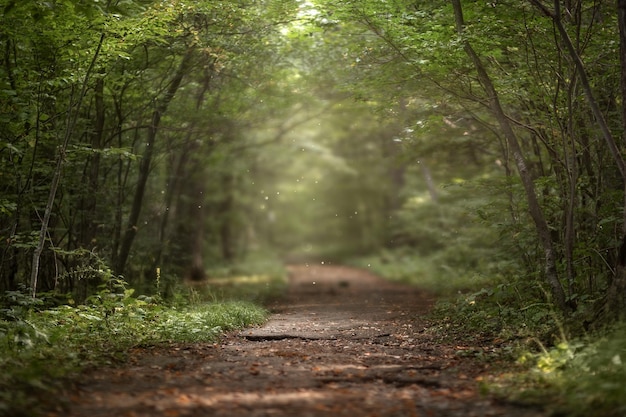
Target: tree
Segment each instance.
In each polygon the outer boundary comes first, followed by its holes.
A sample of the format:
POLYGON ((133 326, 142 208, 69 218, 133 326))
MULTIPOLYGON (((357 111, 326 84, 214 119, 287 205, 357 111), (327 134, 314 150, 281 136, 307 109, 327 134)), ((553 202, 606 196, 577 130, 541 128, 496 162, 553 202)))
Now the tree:
MULTIPOLYGON (((620 249, 615 277, 611 282, 609 289, 605 307, 608 313, 608 320, 623 319, 626 313, 626 203, 624 206, 624 213, 625 219, 623 223, 622 230, 624 234, 620 249)), ((618 0, 617 5, 618 26, 620 43, 620 57, 621 79, 620 77, 622 112, 622 147, 626 142, 626 36, 626 1, 622 0, 618 0)), ((626 199, 626 178, 623 178, 625 190, 624 196, 626 199)), ((621 160, 621 153, 615 156, 616 160, 621 160)))
MULTIPOLYGON (((499 188, 509 201, 510 219, 504 223, 498 213, 481 209, 481 217, 487 212, 512 237, 506 244, 532 277, 538 263, 544 264, 544 280, 551 289, 552 300, 564 310, 580 308, 586 312, 590 300, 602 293, 611 280, 612 270, 605 267, 616 258, 622 234, 614 232, 623 224, 623 191, 618 150, 611 144, 610 136, 616 129, 615 72, 605 70, 615 64, 615 21, 608 2, 597 2, 585 8, 581 2, 568 2, 565 25, 546 18, 545 7, 527 3, 468 3, 461 9, 460 2, 407 2, 400 0, 383 3, 363 1, 327 6, 333 15, 360 28, 362 53, 354 53, 364 65, 356 67, 370 85, 377 85, 386 97, 403 97, 407 102, 434 103, 431 120, 413 114, 423 126, 425 120, 434 128, 436 118, 444 119, 443 125, 456 126, 461 119, 468 128, 464 134, 487 160, 496 161, 506 179, 499 188), (380 88, 391 81, 403 87, 396 90, 380 88), (519 180, 514 177, 508 160, 518 168, 519 180), (518 186, 526 198, 518 199, 518 186), (604 143, 593 140, 599 134, 604 143)), ((414 132, 411 151, 423 155, 429 130, 408 125, 414 132)), ((499 176, 491 172, 494 184, 499 176)))
MULTIPOLYGON (((468 40, 463 41, 464 48, 474 65, 478 74, 478 79, 487 96, 487 103, 496 118, 506 140, 524 187, 531 217, 535 224, 540 241, 543 247, 545 259, 545 276, 550 287, 554 303, 563 311, 567 310, 565 293, 558 276, 556 264, 556 255, 549 229, 537 196, 533 179, 517 137, 501 104, 497 91, 480 58, 468 40)), ((457 31, 462 38, 465 25, 460 0, 452 0, 457 31)))
MULTIPOLYGON (((1 5, 3 58, 0 72, 2 87, 2 132, 0 157, 9 174, 1 177, 0 184, 5 192, 0 203, 0 231, 4 245, 0 265, 1 289, 14 289, 33 273, 32 289, 74 291, 83 298, 104 272, 90 266, 96 256, 112 266, 113 271, 132 281, 155 269, 164 256, 173 261, 172 276, 182 276, 188 258, 172 256, 173 242, 183 242, 185 229, 177 226, 190 220, 173 216, 168 210, 189 202, 193 194, 202 193, 203 178, 186 182, 181 177, 170 183, 168 179, 191 172, 184 162, 193 161, 194 166, 230 160, 236 146, 229 142, 248 140, 231 129, 250 105, 245 96, 272 77, 276 60, 271 49, 260 49, 296 8, 293 1, 277 1, 246 8, 232 2, 155 2, 141 0, 103 5, 97 2, 75 5, 70 2, 48 3, 6 1, 1 5), (50 158, 59 142, 65 150, 60 158, 66 175, 60 176, 61 169, 50 169, 50 158), (38 228, 40 240, 32 240, 31 232, 38 228), (162 207, 169 215, 160 217, 162 207)), ((195 242, 202 242, 210 229, 191 225, 195 242)), ((192 247, 196 264, 206 249, 192 247)), ((238 193, 225 181, 219 187, 228 189, 223 195, 238 193)), ((220 214, 225 225, 231 212, 220 214)))
POLYGON ((183 57, 173 77, 169 82, 162 98, 158 100, 152 114, 151 120, 147 130, 147 137, 145 151, 142 157, 140 167, 139 165, 138 179, 128 221, 128 226, 125 231, 121 241, 120 249, 115 258, 115 270, 118 275, 122 275, 127 261, 132 244, 138 229, 137 224, 143 203, 146 184, 150 173, 152 161, 156 144, 156 138, 163 113, 165 113, 170 103, 174 97, 190 67, 191 53, 191 49, 183 57))

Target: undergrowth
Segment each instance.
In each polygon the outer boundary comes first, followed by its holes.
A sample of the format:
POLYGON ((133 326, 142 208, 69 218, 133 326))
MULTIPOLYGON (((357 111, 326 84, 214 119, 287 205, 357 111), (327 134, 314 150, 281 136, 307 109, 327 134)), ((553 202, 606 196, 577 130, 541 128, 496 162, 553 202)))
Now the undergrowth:
POLYGON ((446 296, 491 283, 493 278, 480 273, 477 269, 460 268, 447 261, 449 254, 437 252, 424 256, 418 256, 409 248, 400 248, 395 250, 384 250, 375 255, 354 259, 349 262, 356 266, 367 269, 390 280, 420 286, 437 295, 446 296))
POLYGON ((260 293, 276 295, 284 280, 277 270, 257 276, 249 286, 241 276, 236 279, 244 297, 237 298, 235 287, 229 285, 228 298, 223 298, 217 284, 201 291, 192 286, 181 286, 172 299, 165 301, 159 296, 136 295, 124 280, 109 275, 95 293, 81 305, 74 305, 69 295, 66 304, 50 307, 49 298, 59 296, 45 294, 33 299, 26 289, 6 292, 0 299, 0 415, 13 416, 37 415, 54 405, 54 394, 67 380, 79 378, 82 370, 110 364, 123 363, 129 348, 171 343, 205 342, 214 341, 224 332, 262 323, 267 319, 268 311, 249 300, 260 293))
POLYGON ((602 333, 570 340, 564 340, 554 346, 546 347, 537 342, 540 346, 537 352, 527 351, 518 357, 518 363, 524 366, 525 371, 500 375, 488 383, 487 389, 499 396, 522 403, 539 406, 547 410, 550 415, 580 417, 620 417, 626 414, 626 326, 623 322, 602 333))
POLYGON ((547 409, 550 415, 581 417, 614 417, 626 415, 626 324, 620 324, 609 330, 588 334, 582 324, 592 308, 593 300, 579 300, 577 312, 566 318, 552 306, 541 283, 531 278, 516 276, 514 266, 500 265, 489 273, 481 274, 475 271, 449 269, 441 266, 441 254, 425 257, 412 257, 403 250, 360 259, 355 263, 389 279, 417 285, 438 295, 439 301, 430 316, 431 330, 440 340, 477 348, 459 350, 458 355, 471 355, 486 362, 505 361, 508 365, 483 383, 482 388, 507 400, 547 409))

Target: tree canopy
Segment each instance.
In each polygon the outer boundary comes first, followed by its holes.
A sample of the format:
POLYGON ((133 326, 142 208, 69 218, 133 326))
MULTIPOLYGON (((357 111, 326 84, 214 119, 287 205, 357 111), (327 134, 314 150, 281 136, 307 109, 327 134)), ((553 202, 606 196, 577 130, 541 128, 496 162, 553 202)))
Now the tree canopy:
POLYGON ((625 281, 623 247, 624 235, 624 74, 623 9, 608 1, 496 1, 492 2, 351 0, 346 2, 281 0, 249 1, 0 1, 0 43, 3 52, 0 70, 0 235, 2 239, 0 290, 29 287, 32 293, 55 290, 84 300, 106 272, 121 276, 147 292, 156 280, 204 279, 208 266, 236 261, 257 250, 272 251, 289 260, 338 261, 371 254, 429 259, 442 275, 489 275, 528 289, 529 296, 552 303, 566 315, 581 315, 587 322, 610 320, 623 314, 625 281))

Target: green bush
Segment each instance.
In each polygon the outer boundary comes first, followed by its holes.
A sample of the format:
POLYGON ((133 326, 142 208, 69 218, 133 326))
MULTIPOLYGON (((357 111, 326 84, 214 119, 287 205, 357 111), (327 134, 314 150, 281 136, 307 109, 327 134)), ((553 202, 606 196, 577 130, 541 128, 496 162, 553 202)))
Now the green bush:
POLYGON ((143 296, 133 297, 133 292, 122 279, 111 278, 101 285, 98 292, 88 298, 86 304, 77 306, 67 305, 42 309, 43 301, 31 297, 25 292, 7 292, 2 301, 0 313, 0 415, 34 415, 46 406, 45 399, 55 397, 43 394, 57 390, 64 378, 74 374, 85 368, 123 361, 129 348, 139 346, 173 343, 215 341, 223 332, 261 323, 267 318, 267 311, 247 301, 230 301, 191 303, 168 306, 151 297, 143 296))
POLYGON ((594 335, 584 340, 564 341, 551 348, 542 347, 538 353, 527 353, 521 357, 519 361, 530 363, 530 372, 512 377, 494 389, 503 394, 523 401, 541 404, 549 404, 548 408, 555 414, 576 417, 618 417, 626 414, 626 334, 626 324, 620 324, 605 335, 594 335), (520 379, 524 380, 523 384, 519 383, 520 379))

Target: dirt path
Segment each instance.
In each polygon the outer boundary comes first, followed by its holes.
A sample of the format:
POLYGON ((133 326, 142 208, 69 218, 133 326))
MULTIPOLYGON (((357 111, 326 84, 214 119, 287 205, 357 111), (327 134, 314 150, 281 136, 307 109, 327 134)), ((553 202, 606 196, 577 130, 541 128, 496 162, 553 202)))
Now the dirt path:
POLYGON ((362 270, 327 266, 295 266, 290 268, 291 288, 286 298, 272 307, 275 313, 265 326, 230 335, 217 344, 199 344, 167 348, 139 349, 131 353, 131 361, 126 367, 101 370, 85 380, 70 402, 69 417, 134 416, 279 416, 286 417, 335 416, 363 417, 368 416, 540 416, 536 411, 497 403, 478 394, 476 379, 488 371, 479 363, 455 354, 459 347, 436 344, 425 330, 422 317, 433 301, 417 289, 388 283, 362 270))

